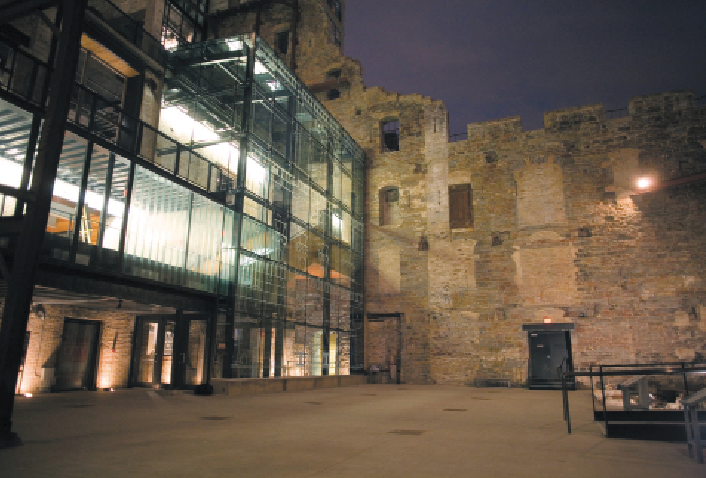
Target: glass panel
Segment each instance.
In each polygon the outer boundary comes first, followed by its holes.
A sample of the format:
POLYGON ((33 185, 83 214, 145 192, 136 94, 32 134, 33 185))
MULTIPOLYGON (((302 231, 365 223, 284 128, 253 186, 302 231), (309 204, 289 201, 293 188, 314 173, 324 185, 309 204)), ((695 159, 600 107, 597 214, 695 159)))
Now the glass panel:
POLYGON ((169 320, 165 322, 164 335, 164 345, 162 357, 161 380, 161 384, 171 384, 172 369, 173 363, 173 352, 175 328, 175 321, 169 320))
POLYGON ((114 155, 114 161, 111 185, 106 213, 102 240, 101 263, 102 266, 112 268, 117 266, 119 262, 119 258, 118 253, 122 231, 126 197, 129 177, 130 163, 127 159, 114 155))
MULTIPOLYGON (((32 114, 24 111, 0 99, 0 172, 0 184, 15 187, 20 187, 25 160, 32 124, 32 114)), ((0 194, 0 216, 14 216, 16 201, 14 197, 0 194)))
POLYGON ((194 195, 191 211, 190 230, 188 247, 187 268, 187 287, 208 291, 215 290, 219 271, 223 222, 223 208, 216 203, 199 195, 194 195))
POLYGON ((101 223, 101 218, 106 197, 106 181, 111 159, 110 154, 105 148, 95 145, 92 153, 86 190, 84 196, 84 204, 80 226, 79 239, 80 243, 76 258, 77 263, 88 265, 92 262, 95 263, 96 253, 96 246, 98 242, 101 223))
POLYGON ((343 199, 341 185, 341 164, 335 160, 331 162, 333 167, 332 176, 332 189, 330 192, 335 199, 342 201, 343 199))
POLYGON ((263 93, 259 91, 254 91, 253 94, 252 119, 252 132, 265 143, 270 143, 270 129, 272 125, 272 114, 266 103, 263 93))
POLYGON ((352 209, 352 200, 353 186, 351 177, 344 173, 341 178, 341 196, 340 198, 345 206, 350 210, 352 209))
POLYGON ((311 225, 320 230, 325 232, 325 227, 327 220, 326 213, 327 215, 327 202, 325 197, 315 189, 311 189, 311 212, 310 221, 311 225))
POLYGON ((272 148, 283 157, 287 155, 287 145, 288 141, 287 134, 288 126, 287 124, 288 120, 281 115, 277 114, 273 115, 272 138, 272 148))
POLYGON ((269 199, 270 176, 269 165, 264 158, 260 157, 256 158, 252 156, 248 156, 246 171, 246 188, 252 193, 264 199, 269 199))
POLYGON ((138 166, 136 170, 128 221, 128 227, 125 251, 125 272, 147 278, 184 286, 185 277, 184 270, 186 262, 186 241, 188 230, 192 193, 181 186, 174 184, 150 171, 138 166))
POLYGON ((308 173, 310 177, 321 189, 326 190, 327 186, 327 180, 328 164, 326 155, 322 145, 316 141, 312 141, 309 158, 308 167, 308 173))
POLYGON ((154 376, 155 357, 158 339, 158 323, 143 321, 139 331, 141 339, 139 347, 137 382, 142 383, 152 383, 154 376))
POLYGON ((162 167, 168 171, 174 172, 176 167, 177 147, 177 143, 162 134, 157 135, 156 151, 154 157, 154 163, 162 167))
POLYGON ((205 357, 207 338, 206 334, 207 330, 207 320, 190 320, 189 327, 188 346, 187 351, 185 377, 186 385, 193 386, 204 383, 205 357))
POLYGON ((302 178, 296 178, 292 185, 292 203, 291 212, 294 217, 306 223, 309 222, 310 198, 310 188, 306 181, 302 178))
POLYGON ((291 233, 289 241, 287 245, 288 251, 288 262, 289 266, 300 271, 306 271, 307 266, 308 246, 308 239, 307 230, 303 227, 296 223, 291 223, 291 233))
POLYGON ((87 149, 87 141, 67 131, 65 134, 61 156, 58 167, 57 178, 54 184, 50 214, 48 220, 46 240, 45 244, 50 248, 52 257, 57 259, 68 260, 70 247, 73 240, 73 232, 76 226, 77 212, 78 203, 87 149))

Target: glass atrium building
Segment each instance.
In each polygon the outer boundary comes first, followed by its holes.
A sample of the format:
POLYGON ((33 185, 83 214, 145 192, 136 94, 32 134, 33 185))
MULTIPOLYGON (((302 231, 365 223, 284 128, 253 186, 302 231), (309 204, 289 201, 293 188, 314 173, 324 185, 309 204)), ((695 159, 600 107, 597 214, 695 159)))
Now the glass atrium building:
MULTIPOLYGON (((182 332, 193 365, 183 385, 199 385, 208 377, 256 377, 348 374, 359 367, 356 334, 362 347, 364 207, 364 155, 361 149, 261 38, 249 35, 185 45, 166 53, 164 83, 153 85, 160 121, 145 121, 144 98, 133 99, 133 82, 142 77, 126 61, 122 71, 93 45, 91 35, 84 34, 81 52, 42 254, 42 263, 109 282, 157 285, 166 290, 195 294, 213 307, 194 315, 142 316, 136 318, 130 383, 172 383, 171 349, 182 332)), ((0 54, 4 59, 0 78, 0 183, 20 189, 28 189, 47 95, 49 65, 8 43, 0 45, 0 54)), ((0 195, 2 216, 22 216, 22 198, 0 195)), ((2 244, 10 246, 12 238, 4 238, 2 244)))

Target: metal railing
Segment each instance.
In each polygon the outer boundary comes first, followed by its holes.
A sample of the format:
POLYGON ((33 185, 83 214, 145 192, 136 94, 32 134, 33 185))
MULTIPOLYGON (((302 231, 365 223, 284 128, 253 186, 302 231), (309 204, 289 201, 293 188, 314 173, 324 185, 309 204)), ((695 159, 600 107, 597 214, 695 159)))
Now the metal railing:
POLYGON ((44 107, 46 102, 49 83, 49 75, 50 69, 47 64, 32 56, 6 43, 0 43, 0 88, 16 96, 37 106, 44 107))
POLYGON ((693 374, 706 374, 706 364, 701 362, 662 362, 660 363, 630 364, 615 364, 591 366, 588 372, 563 372, 562 377, 563 418, 567 423, 568 433, 571 433, 571 425, 568 394, 570 380, 579 377, 590 377, 594 418, 596 413, 595 398, 594 377, 599 377, 602 400, 602 416, 607 435, 609 422, 607 410, 605 382, 608 377, 662 376, 668 376, 683 375, 685 397, 689 393, 688 375, 693 374))
POLYGON ((85 86, 78 84, 74 84, 67 121, 72 124, 118 147, 130 155, 137 156, 208 192, 215 192, 223 173, 220 167, 211 162, 188 147, 171 138, 135 117, 126 113, 112 101, 107 100, 85 86))

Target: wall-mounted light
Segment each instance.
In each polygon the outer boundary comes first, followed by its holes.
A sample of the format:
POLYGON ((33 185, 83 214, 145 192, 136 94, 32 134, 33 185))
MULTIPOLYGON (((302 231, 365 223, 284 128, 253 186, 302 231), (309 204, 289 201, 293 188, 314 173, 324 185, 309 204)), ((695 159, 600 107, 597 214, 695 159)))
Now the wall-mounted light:
POLYGON ((642 177, 637 180, 637 185, 638 189, 643 190, 649 189, 652 186, 653 182, 651 178, 647 177, 642 177))

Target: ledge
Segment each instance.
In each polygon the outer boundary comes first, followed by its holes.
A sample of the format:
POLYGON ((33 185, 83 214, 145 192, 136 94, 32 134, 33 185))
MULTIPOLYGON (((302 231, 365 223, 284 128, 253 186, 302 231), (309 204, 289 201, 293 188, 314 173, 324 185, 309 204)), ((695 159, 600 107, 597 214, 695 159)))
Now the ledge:
POLYGON ((214 389, 214 394, 224 394, 228 396, 274 393, 331 388, 361 385, 367 383, 367 377, 363 375, 342 375, 336 376, 296 377, 252 378, 210 379, 214 389))

